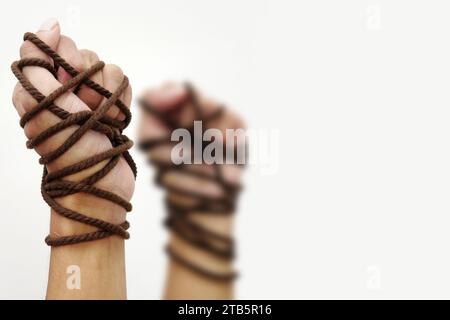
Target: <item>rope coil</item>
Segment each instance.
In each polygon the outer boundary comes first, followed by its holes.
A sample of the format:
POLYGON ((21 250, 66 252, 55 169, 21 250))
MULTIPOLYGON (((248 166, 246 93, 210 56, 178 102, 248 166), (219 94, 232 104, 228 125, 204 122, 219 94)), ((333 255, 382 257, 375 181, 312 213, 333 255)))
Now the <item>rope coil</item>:
POLYGON ((97 182, 108 174, 117 164, 122 155, 125 159, 136 177, 136 166, 128 151, 134 143, 121 132, 127 127, 131 120, 131 113, 129 109, 119 98, 129 84, 126 75, 117 90, 113 93, 88 78, 103 69, 105 63, 100 61, 81 73, 75 69, 33 33, 26 33, 23 41, 29 41, 42 51, 53 60, 54 65, 45 60, 36 58, 24 58, 13 63, 11 67, 12 71, 22 86, 38 103, 34 108, 23 115, 20 121, 22 127, 42 111, 47 110, 62 120, 26 142, 27 148, 33 148, 67 128, 74 126, 79 126, 59 147, 40 158, 39 162, 44 165, 41 187, 42 197, 55 212, 64 217, 97 228, 97 231, 75 235, 55 237, 47 236, 45 242, 50 246, 61 246, 102 239, 114 235, 129 239, 128 230, 130 224, 126 221, 117 225, 74 211, 59 204, 55 199, 81 192, 87 193, 114 203, 122 207, 128 212, 132 210, 132 205, 128 201, 113 193, 94 186, 97 182), (112 144, 112 148, 74 164, 52 172, 47 171, 46 165, 64 155, 90 129, 106 136, 112 144), (71 113, 57 106, 53 101, 73 88, 76 93, 82 84, 106 98, 106 102, 94 111, 89 110, 71 113), (45 68, 56 78, 58 68, 62 68, 73 78, 47 96, 43 95, 23 74, 23 69, 28 66, 34 66, 45 68), (92 167, 108 159, 107 164, 98 171, 78 182, 69 181, 64 178, 92 167), (117 106, 126 118, 122 121, 109 118, 106 114, 112 106, 117 106))
MULTIPOLYGON (((168 215, 165 221, 165 226, 191 245, 204 251, 223 261, 231 261, 235 256, 235 245, 234 238, 214 232, 194 221, 191 217, 192 212, 202 214, 229 215, 233 214, 238 194, 241 188, 239 184, 233 184, 225 181, 220 165, 212 164, 214 174, 204 173, 181 164, 177 165, 171 162, 166 162, 154 159, 149 161, 158 168, 155 183, 165 188, 169 193, 194 199, 195 204, 189 206, 181 205, 170 197, 165 198, 168 215), (175 170, 182 174, 196 177, 203 180, 215 182, 223 188, 225 196, 218 198, 212 198, 195 191, 179 187, 164 184, 162 180, 163 175, 171 170, 175 170)), ((237 278, 237 273, 233 271, 223 273, 211 271, 191 261, 173 248, 167 245, 166 251, 171 258, 197 274, 213 280, 229 282, 237 278)), ((186 84, 188 95, 187 101, 192 104, 195 114, 195 121, 202 121, 206 128, 209 122, 220 118, 223 114, 224 108, 219 106, 216 111, 206 116, 194 90, 190 84, 186 84)), ((141 108, 156 117, 168 126, 170 130, 175 130, 181 126, 166 115, 161 113, 146 101, 140 101, 141 108)), ((139 147, 142 151, 149 151, 164 144, 173 145, 170 136, 162 138, 144 140, 140 142, 139 147)), ((193 127, 183 128, 193 132, 193 127)))

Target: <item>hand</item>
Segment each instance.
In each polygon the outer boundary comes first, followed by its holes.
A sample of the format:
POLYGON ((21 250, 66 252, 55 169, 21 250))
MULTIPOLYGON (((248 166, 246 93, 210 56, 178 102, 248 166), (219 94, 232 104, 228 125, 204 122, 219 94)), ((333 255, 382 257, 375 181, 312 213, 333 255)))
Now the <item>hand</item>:
MULTIPOLYGON (((78 50, 73 40, 60 34, 60 26, 56 20, 50 19, 42 25, 36 35, 41 40, 79 72, 85 71, 99 61, 98 57, 93 51, 85 50, 78 50)), ((81 213, 89 217, 100 219, 115 224, 124 223, 126 213, 124 208, 114 203, 87 193, 77 193, 57 198, 57 202, 62 206, 81 213)), ((83 135, 74 145, 63 154, 46 165, 46 169, 50 174, 71 165, 112 148, 110 140, 103 134, 90 130, 83 135)), ((118 195, 126 201, 130 201, 134 188, 134 178, 132 170, 124 158, 121 156, 116 166, 104 177, 94 184, 94 186, 118 195)), ((87 110, 97 110, 107 99, 83 84, 76 92, 70 91, 63 94, 54 101, 55 105, 71 113, 87 110)), ((58 68, 56 77, 45 68, 33 66, 25 66, 22 73, 45 97, 67 82, 72 78, 62 67, 58 68)), ((79 223, 60 216, 52 210, 51 229, 51 237, 57 237, 95 231, 95 227, 79 223)), ((114 65, 106 65, 89 78, 113 93, 122 83, 124 76, 120 68, 114 65)), ((24 129, 26 135, 29 139, 33 139, 45 130, 62 120, 49 111, 44 109, 25 124, 24 129)), ((55 150, 73 133, 78 129, 79 125, 73 125, 36 145, 35 149, 39 155, 44 156, 55 150)), ((36 107, 37 102, 18 82, 14 90, 13 97, 14 106, 21 117, 28 112, 36 107)), ((20 48, 20 58, 36 58, 45 60, 54 66, 54 61, 30 41, 25 41, 20 48)), ((91 167, 63 178, 67 181, 78 182, 98 171, 108 163, 109 158, 91 167)), ((117 106, 112 106, 106 115, 112 119, 123 120, 125 116, 117 106)), ((119 98, 128 106, 131 100, 131 89, 129 85, 122 93, 119 98)))

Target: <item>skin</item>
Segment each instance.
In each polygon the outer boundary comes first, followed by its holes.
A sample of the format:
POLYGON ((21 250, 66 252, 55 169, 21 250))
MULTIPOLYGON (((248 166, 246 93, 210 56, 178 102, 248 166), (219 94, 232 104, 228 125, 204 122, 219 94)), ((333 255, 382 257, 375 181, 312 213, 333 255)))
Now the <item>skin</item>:
MULTIPOLYGON (((164 295, 164 299, 230 299, 234 297, 233 288, 233 282, 219 282, 198 275, 187 268, 173 260, 169 261, 164 295)), ((147 90, 141 97, 161 112, 171 112, 172 115, 181 126, 186 126, 194 121, 194 115, 187 103, 181 108, 176 107, 187 98, 187 91, 181 83, 168 83, 158 88, 147 90)), ((227 272, 233 269, 232 263, 218 259, 212 255, 191 245, 179 238, 175 233, 170 234, 169 245, 185 257, 207 269, 218 272, 227 272)), ((211 197, 223 195, 225 191, 215 182, 206 182, 197 178, 181 176, 178 172, 169 172, 163 176, 163 183, 170 184, 184 188, 198 191, 211 197)), ((193 212, 191 216, 195 221, 211 230, 224 235, 232 236, 233 228, 233 215, 222 216, 218 215, 197 214, 193 212)), ((159 119, 146 112, 142 112, 139 133, 140 140, 165 136, 171 132, 159 119)), ((219 129, 225 137, 226 128, 234 129, 243 128, 245 124, 233 113, 227 109, 223 117, 211 123, 209 127, 219 129)), ((225 180, 236 183, 240 181, 241 169, 234 165, 222 165, 225 180)), ((170 162, 170 147, 163 146, 148 151, 148 157, 156 159, 165 159, 170 162)), ((200 94, 200 102, 206 112, 212 112, 217 108, 218 103, 200 94)), ((188 204, 192 199, 168 194, 178 202, 188 204)), ((198 170, 210 171, 211 167, 205 164, 195 165, 198 170)))
MULTIPOLYGON (((50 265, 46 299, 125 299, 126 295, 124 239, 112 236, 105 239, 72 245, 51 248, 50 265), (68 271, 72 265, 79 266, 80 289, 71 289, 67 287, 68 271)), ((74 42, 68 37, 61 35, 60 27, 56 20, 49 20, 44 23, 36 35, 79 71, 83 71, 100 59, 94 52, 87 50, 78 50, 74 42)), ((121 207, 111 202, 86 194, 78 193, 57 199, 63 206, 112 223, 119 224, 126 220, 126 211, 121 207)), ((49 173, 111 148, 111 142, 103 135, 90 130, 71 148, 62 156, 49 164, 47 168, 49 173)), ((117 166, 105 177, 94 185, 115 193, 129 201, 134 191, 134 176, 125 159, 121 158, 117 166)), ((68 111, 73 112, 90 109, 95 110, 105 99, 87 87, 82 87, 76 96, 73 92, 66 93, 55 101, 58 106, 68 111)), ((25 67, 24 74, 38 90, 47 95, 71 78, 65 71, 60 69, 56 80, 47 70, 37 67, 25 67)), ((93 231, 95 228, 65 218, 52 211, 50 223, 50 236, 61 236, 77 234, 93 231)), ((117 66, 109 64, 90 78, 112 92, 120 85, 124 76, 122 70, 117 66)), ((46 110, 27 123, 24 129, 25 135, 29 138, 33 137, 61 120, 46 110)), ((17 83, 13 95, 13 103, 20 116, 35 107, 36 101, 17 83)), ((73 126, 57 134, 34 149, 40 155, 44 155, 57 148, 78 126, 73 126)), ((33 57, 52 61, 30 42, 24 42, 20 49, 20 58, 33 57)), ((95 166, 66 178, 72 181, 78 181, 102 168, 108 159, 95 166)), ((128 87, 120 98, 126 105, 130 105, 132 88, 128 87)), ((108 111, 108 116, 122 120, 124 116, 116 106, 108 111)))

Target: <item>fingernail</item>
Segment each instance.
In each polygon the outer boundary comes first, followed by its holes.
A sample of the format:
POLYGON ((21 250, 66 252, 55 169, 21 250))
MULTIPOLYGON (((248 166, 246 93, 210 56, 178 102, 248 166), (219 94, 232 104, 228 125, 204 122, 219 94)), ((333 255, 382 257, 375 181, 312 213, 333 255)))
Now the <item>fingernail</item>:
POLYGON ((49 31, 53 29, 58 23, 58 20, 55 18, 49 18, 40 26, 39 31, 49 31))

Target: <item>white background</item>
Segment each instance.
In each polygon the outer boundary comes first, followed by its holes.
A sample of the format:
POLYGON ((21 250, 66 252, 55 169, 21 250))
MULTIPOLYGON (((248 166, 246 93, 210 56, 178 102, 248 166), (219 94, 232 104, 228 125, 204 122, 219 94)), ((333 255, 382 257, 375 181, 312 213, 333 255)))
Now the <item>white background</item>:
MULTIPOLYGON (((16 1, 0 2, 0 128, 2 136, 0 164, 1 213, 0 252, 0 298, 42 299, 45 293, 49 251, 43 240, 48 230, 49 210, 39 194, 41 170, 35 152, 25 149, 25 138, 10 98, 15 80, 8 66, 17 58, 23 32, 36 30, 47 17, 58 17, 63 33, 72 37, 80 47, 95 50, 104 61, 120 65, 131 80, 135 93, 166 80, 191 80, 206 93, 228 104, 246 119, 250 128, 279 133, 279 144, 265 141, 274 160, 267 165, 277 170, 269 174, 262 163, 250 166, 246 176, 246 189, 241 198, 236 230, 239 247, 237 266, 243 275, 237 284, 237 298, 272 298, 450 298, 450 260, 448 252, 450 241, 450 155, 449 148, 450 126, 450 35, 449 2, 445 0, 417 1, 408 0, 212 1, 208 0, 90 1, 16 1)), ((133 212, 129 217, 132 237, 127 243, 128 298, 159 299, 162 291, 166 259, 162 249, 167 234, 161 224, 163 216, 162 192, 151 183, 152 172, 138 152, 132 151, 139 168, 133 212)), ((135 137, 134 121, 127 132, 135 137)))

